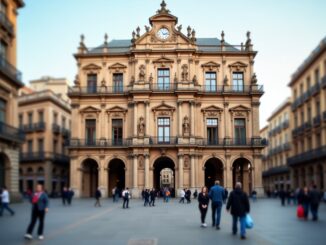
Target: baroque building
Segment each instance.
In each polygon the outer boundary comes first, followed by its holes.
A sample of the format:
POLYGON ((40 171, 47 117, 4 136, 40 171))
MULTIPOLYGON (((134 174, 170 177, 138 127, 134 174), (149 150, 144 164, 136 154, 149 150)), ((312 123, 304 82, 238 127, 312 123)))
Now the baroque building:
POLYGON ((24 141, 24 136, 21 131, 17 128, 18 124, 17 117, 17 103, 18 89, 23 87, 22 74, 16 67, 17 32, 17 21, 18 9, 24 6, 24 2, 20 0, 1 0, 0 3, 0 187, 6 185, 11 193, 11 199, 16 200, 20 199, 18 188, 19 148, 20 144, 24 141))
POLYGON ((66 147, 66 143, 70 138, 71 118, 70 101, 67 96, 68 88, 68 84, 67 79, 46 77, 42 77, 41 79, 30 81, 30 88, 25 87, 20 90, 20 95, 18 99, 18 120, 19 128, 25 133, 25 143, 21 146, 19 174, 19 188, 21 193, 27 190, 33 190, 36 183, 40 183, 44 185, 49 194, 55 196, 60 193, 63 187, 68 185, 69 181, 69 159, 66 147))
POLYGON ((288 159, 288 164, 291 170, 292 187, 299 187, 308 186, 315 183, 319 189, 326 189, 326 36, 306 59, 293 75, 289 84, 291 89, 293 102, 291 107, 292 111, 291 116, 293 119, 292 140, 293 144, 293 156, 288 159))
POLYGON ((160 176, 163 169, 168 168, 172 170, 173 188, 177 191, 183 188, 198 189, 204 185, 211 187, 216 179, 220 180, 223 186, 231 190, 237 181, 243 182, 245 191, 249 192, 254 189, 260 194, 263 192, 261 170, 261 150, 264 144, 259 133, 259 112, 260 98, 263 94, 262 86, 258 85, 254 69, 254 59, 257 53, 253 48, 249 31, 247 35, 247 40, 239 45, 231 45, 226 42, 224 31, 219 38, 200 38, 196 36, 196 31, 189 26, 184 33, 181 25, 178 25, 178 18, 170 13, 163 1, 157 13, 148 19, 150 26, 145 26, 144 33, 138 26, 132 33, 131 39, 109 41, 106 34, 102 44, 94 48, 87 47, 83 35, 76 56, 78 71, 74 85, 68 94, 71 99, 72 111, 72 133, 68 148, 71 159, 70 172, 71 185, 77 196, 92 196, 96 188, 100 188, 104 195, 110 195, 112 189, 116 186, 120 188, 129 187, 134 196, 138 196, 141 188, 160 188, 160 176))

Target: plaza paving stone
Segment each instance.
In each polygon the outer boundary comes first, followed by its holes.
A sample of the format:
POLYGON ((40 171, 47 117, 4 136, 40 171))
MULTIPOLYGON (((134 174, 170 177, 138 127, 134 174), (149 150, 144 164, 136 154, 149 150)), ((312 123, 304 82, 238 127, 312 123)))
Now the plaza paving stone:
POLYGON ((223 209, 221 230, 217 231, 211 227, 211 214, 209 210, 207 217, 208 228, 200 228, 200 219, 197 201, 193 200, 191 204, 179 204, 177 199, 172 199, 170 203, 164 203, 158 199, 156 207, 143 207, 141 200, 131 200, 129 209, 122 209, 122 202, 113 203, 111 199, 102 199, 102 208, 93 208, 94 199, 84 199, 74 200, 71 207, 63 207, 60 199, 52 199, 49 213, 47 215, 45 225, 45 240, 41 242, 37 240, 25 241, 23 237, 30 218, 30 203, 12 204, 12 208, 16 211, 16 215, 12 217, 6 213, 0 219, 0 245, 30 244, 77 245, 92 244, 129 245, 175 244, 179 245, 188 244, 253 244, 268 245, 272 244, 283 245, 301 245, 309 244, 313 245, 326 244, 326 205, 322 204, 320 210, 320 220, 317 222, 297 220, 296 215, 296 207, 292 206, 281 207, 280 201, 271 199, 261 199, 251 205, 251 214, 255 223, 254 229, 247 230, 247 240, 241 241, 238 236, 231 236, 231 217, 225 210, 225 205, 223 209))

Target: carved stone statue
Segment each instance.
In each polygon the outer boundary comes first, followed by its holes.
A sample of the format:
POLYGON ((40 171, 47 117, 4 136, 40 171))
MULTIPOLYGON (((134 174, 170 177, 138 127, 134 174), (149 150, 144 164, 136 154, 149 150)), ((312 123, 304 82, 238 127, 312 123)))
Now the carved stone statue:
POLYGON ((106 87, 106 82, 104 78, 101 82, 101 86, 104 87, 106 87))
POLYGON ((144 167, 144 158, 142 155, 140 157, 139 155, 138 164, 139 169, 143 169, 144 167))
POLYGON ((174 79, 174 83, 177 84, 178 82, 177 73, 175 73, 174 79))
POLYGON ((144 26, 147 33, 148 32, 150 31, 150 27, 146 25, 144 26))
POLYGON ((136 29, 136 33, 138 33, 136 35, 138 39, 140 36, 140 28, 139 25, 136 29))
POLYGON ((145 79, 145 74, 146 76, 145 71, 145 66, 143 65, 142 64, 139 68, 139 81, 144 81, 145 79))
POLYGON ((227 76, 225 76, 223 81, 224 85, 228 86, 226 85, 228 85, 228 80, 227 76))
POLYGON ((149 83, 152 84, 153 83, 153 79, 154 79, 152 75, 152 74, 151 72, 149 79, 149 83))
POLYGON ((131 81, 130 82, 132 86, 135 82, 135 77, 133 76, 131 76, 131 81))
POLYGON ((258 80, 257 79, 256 73, 254 73, 251 79, 251 84, 256 85, 258 80))
POLYGON ((138 135, 140 136, 144 136, 145 132, 145 122, 143 117, 142 116, 139 118, 138 127, 138 135))
POLYGON ((188 116, 185 116, 183 120, 183 136, 189 136, 190 130, 190 125, 188 116))
POLYGON ((192 82, 195 84, 193 85, 198 85, 198 80, 196 75, 195 74, 192 80, 192 82))
POLYGON ((80 87, 79 77, 77 74, 75 77, 74 83, 76 87, 80 87))
POLYGON ((187 37, 190 38, 191 36, 191 28, 189 25, 187 28, 187 37))
POLYGON ((182 25, 178 25, 180 26, 177 26, 177 29, 180 33, 182 29, 182 25))
POLYGON ((182 74, 181 72, 182 81, 187 81, 188 79, 188 65, 184 64, 181 68, 182 68, 182 74))
POLYGON ((188 157, 188 155, 184 155, 184 168, 187 169, 190 167, 189 155, 188 157))

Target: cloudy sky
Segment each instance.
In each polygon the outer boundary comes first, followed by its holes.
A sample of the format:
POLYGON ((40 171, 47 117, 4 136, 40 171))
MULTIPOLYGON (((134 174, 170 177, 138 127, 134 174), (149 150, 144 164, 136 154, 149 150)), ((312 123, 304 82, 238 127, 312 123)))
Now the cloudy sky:
MULTIPOLYGON (((246 30, 251 30, 254 47, 258 52, 255 62, 255 69, 260 84, 263 84, 266 91, 262 99, 261 110, 261 127, 264 126, 269 115, 290 93, 287 85, 292 74, 326 34, 326 13, 326 0, 235 0, 231 1, 211 0, 165 0, 173 15, 177 15, 179 23, 185 27, 189 25, 195 28, 197 37, 220 37, 220 33, 224 29, 226 41, 232 44, 239 44, 245 41, 246 30)), ((148 25, 148 17, 152 16, 159 7, 161 0, 25 0, 26 6, 19 10, 18 31, 18 67, 23 73, 24 82, 46 75, 57 77, 66 77, 72 82, 76 72, 76 63, 72 55, 77 50, 80 34, 84 33, 86 46, 93 47, 102 44, 104 34, 108 33, 110 39, 126 39, 131 38, 131 33, 138 25, 143 29, 143 25, 148 25)))

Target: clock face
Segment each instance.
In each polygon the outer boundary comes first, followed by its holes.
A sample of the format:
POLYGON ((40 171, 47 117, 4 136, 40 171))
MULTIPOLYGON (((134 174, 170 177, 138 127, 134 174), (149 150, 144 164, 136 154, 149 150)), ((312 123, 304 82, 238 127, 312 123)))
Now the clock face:
POLYGON ((168 29, 164 27, 160 29, 159 29, 157 33, 157 35, 160 39, 164 40, 168 39, 168 38, 170 34, 168 29))

